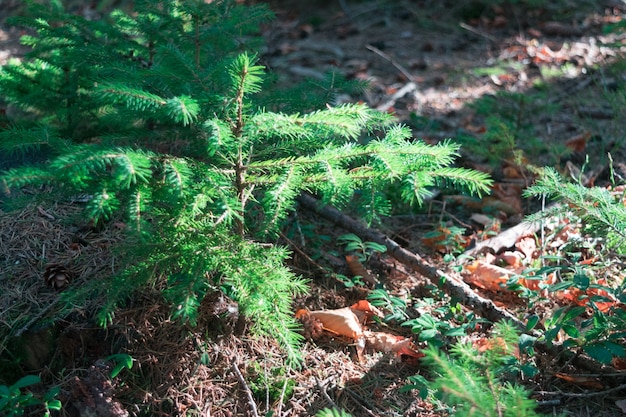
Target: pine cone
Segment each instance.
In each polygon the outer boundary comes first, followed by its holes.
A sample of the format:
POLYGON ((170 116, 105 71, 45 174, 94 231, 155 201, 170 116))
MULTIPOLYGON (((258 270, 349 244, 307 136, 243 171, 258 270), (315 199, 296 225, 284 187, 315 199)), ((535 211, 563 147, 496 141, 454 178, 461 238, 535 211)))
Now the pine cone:
POLYGON ((51 264, 46 266, 44 274, 44 280, 46 284, 50 286, 54 289, 59 290, 66 288, 70 283, 72 278, 71 275, 71 271, 66 267, 62 265, 56 264, 51 264))
POLYGON ((321 321, 317 319, 310 315, 308 311, 304 310, 299 310, 296 314, 296 318, 302 323, 303 327, 303 331, 305 338, 310 339, 316 339, 323 334, 323 325, 321 321))

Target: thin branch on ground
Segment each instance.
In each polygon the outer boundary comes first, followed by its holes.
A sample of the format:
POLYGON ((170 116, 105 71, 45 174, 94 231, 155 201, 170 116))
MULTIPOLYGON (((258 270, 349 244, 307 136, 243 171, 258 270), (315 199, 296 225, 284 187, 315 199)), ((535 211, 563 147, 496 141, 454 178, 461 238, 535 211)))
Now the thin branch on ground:
POLYGON ((236 375, 241 385, 247 396, 249 406, 254 417, 259 417, 258 410, 251 391, 239 369, 237 364, 233 361, 232 368, 236 375))
POLYGON ((320 202, 309 194, 302 194, 298 201, 304 207, 322 216, 349 231, 358 235, 363 239, 381 244, 387 247, 388 253, 399 261, 410 267, 416 272, 424 276, 454 299, 471 308, 480 315, 493 322, 507 320, 511 322, 522 331, 526 330, 523 323, 509 312, 495 305, 492 301, 477 294, 463 280, 458 274, 452 271, 444 272, 431 265, 417 254, 411 252, 403 248, 396 242, 380 232, 366 227, 354 219, 342 213, 338 210, 330 206, 321 206, 320 202))
POLYGON ((325 389, 325 388, 319 380, 320 379, 316 378, 316 383, 319 390, 321 394, 331 407, 335 408, 336 409, 340 409, 337 405, 328 394, 325 389))
POLYGON ((593 397, 602 396, 616 392, 626 390, 626 384, 621 384, 621 385, 608 389, 600 391, 589 392, 581 393, 570 393, 558 391, 536 391, 535 394, 543 395, 548 396, 559 396, 573 398, 589 398, 593 397))
POLYGON ((379 49, 369 44, 365 46, 369 50, 380 56, 388 61, 406 77, 410 81, 414 81, 415 77, 406 69, 398 63, 390 56, 379 49))

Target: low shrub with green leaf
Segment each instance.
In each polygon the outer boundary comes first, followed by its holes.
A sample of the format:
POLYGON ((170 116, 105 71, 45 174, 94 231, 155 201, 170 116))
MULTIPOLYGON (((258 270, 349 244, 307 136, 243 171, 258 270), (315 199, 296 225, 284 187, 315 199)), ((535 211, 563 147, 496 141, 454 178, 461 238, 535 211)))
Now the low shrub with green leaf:
POLYGON ((105 299, 98 317, 105 325, 133 291, 151 286, 162 288, 164 298, 173 306, 172 317, 196 324, 200 303, 210 292, 221 291, 239 303, 239 312, 250 320, 252 332, 276 338, 292 362, 299 361, 298 335, 291 308, 292 297, 306 291, 305 281, 285 266, 290 252, 273 244, 303 190, 316 194, 325 202, 344 207, 352 202, 367 209, 366 222, 386 214, 391 205, 382 195, 386 186, 398 186, 405 203, 420 203, 432 185, 452 185, 477 193, 488 191, 490 181, 483 173, 451 167, 459 147, 448 141, 434 147, 412 138, 409 129, 392 124, 391 118, 360 104, 347 104, 304 113, 273 113, 264 105, 271 95, 261 95, 264 73, 254 53, 256 26, 270 15, 263 7, 248 8, 231 1, 136 1, 136 14, 115 11, 100 21, 90 21, 64 12, 57 1, 37 10, 37 17, 18 20, 36 32, 23 40, 34 48, 23 62, 14 62, 0 70, 0 86, 18 115, 0 136, 0 147, 17 155, 27 151, 43 151, 48 159, 43 164, 22 166, 1 173, 0 180, 7 191, 28 186, 48 185, 52 193, 46 197, 58 200, 81 193, 89 196, 84 213, 95 225, 116 218, 126 221, 129 243, 120 273, 104 281, 81 283, 62 294, 71 306, 97 296, 105 299))
POLYGON ((449 356, 444 352, 434 347, 430 347, 424 350, 425 356, 423 362, 435 375, 434 381, 429 382, 422 377, 412 378, 413 383, 406 388, 419 389, 423 397, 431 392, 451 409, 452 415, 460 417, 467 416, 496 417, 530 417, 541 416, 536 410, 536 402, 530 399, 528 391, 515 383, 523 370, 529 370, 517 359, 515 351, 518 345, 518 335, 512 325, 503 322, 496 324, 493 336, 486 340, 481 353, 469 343, 458 343, 451 348, 449 356))
POLYGON ((560 278, 559 282, 546 287, 549 292, 568 291, 575 295, 578 305, 559 308, 547 319, 544 337, 551 344, 562 330, 569 337, 564 342, 564 347, 582 349, 593 358, 603 363, 610 363, 614 357, 626 357, 626 350, 623 346, 626 335, 626 314, 619 304, 626 302, 626 282, 620 267, 610 264, 617 254, 622 254, 626 249, 626 207, 623 202, 626 192, 617 188, 587 187, 575 182, 566 182, 554 169, 547 167, 537 182, 525 192, 528 196, 548 198, 558 203, 548 209, 529 217, 532 222, 558 218, 566 218, 580 221, 582 238, 565 244, 560 255, 545 260, 546 265, 531 271, 536 277, 555 272, 560 278), (598 265, 587 265, 579 263, 583 248, 598 259, 598 265), (594 244, 584 246, 583 239, 594 244))
POLYGON ((620 253, 626 253, 626 207, 623 203, 626 191, 612 192, 608 188, 596 187, 588 188, 579 183, 566 182, 554 168, 546 167, 538 181, 531 187, 526 190, 525 195, 529 197, 543 197, 563 203, 529 217, 530 221, 552 218, 565 215, 569 216, 573 215, 582 220, 583 226, 583 233, 602 238, 604 247, 608 250, 614 250, 620 253))
POLYGON ((37 415, 50 416, 50 410, 60 410, 62 405, 60 401, 55 398, 61 389, 57 388, 51 389, 42 396, 37 396, 27 389, 40 383, 41 379, 37 376, 33 375, 26 375, 10 386, 0 385, 0 415, 8 417, 19 416, 29 413, 28 415, 35 415, 33 413, 39 413, 37 415))

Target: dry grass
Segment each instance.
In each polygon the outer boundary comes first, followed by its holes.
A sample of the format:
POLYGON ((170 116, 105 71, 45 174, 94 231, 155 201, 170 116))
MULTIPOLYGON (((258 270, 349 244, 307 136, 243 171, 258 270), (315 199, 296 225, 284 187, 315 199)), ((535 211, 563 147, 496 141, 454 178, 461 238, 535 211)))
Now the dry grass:
MULTIPOLYGON (((25 373, 39 373, 47 384, 64 387, 60 397, 64 405, 64 415, 77 415, 99 394, 111 395, 116 399, 110 403, 120 405, 132 415, 141 415, 149 410, 152 415, 184 415, 188 413, 216 416, 254 415, 252 403, 260 416, 272 410, 278 415, 313 415, 320 409, 336 405, 357 415, 403 415, 403 410, 419 407, 414 394, 398 394, 397 390, 416 369, 380 354, 368 355, 366 364, 354 360, 354 348, 346 342, 332 338, 303 346, 303 356, 307 359, 302 369, 285 368, 283 353, 272 340, 246 338, 245 321, 239 320, 236 305, 222 296, 209 297, 203 302, 198 326, 194 328, 170 320, 170 307, 165 304, 157 288, 134 295, 126 307, 118 312, 110 326, 103 330, 93 323, 93 314, 100 304, 98 299, 85 299, 82 305, 66 306, 61 293, 47 286, 43 278, 46 266, 52 264, 65 266, 73 273, 70 289, 105 280, 116 272, 117 266, 113 249, 123 243, 124 234, 120 223, 110 223, 97 232, 80 220, 81 206, 76 204, 41 204, 30 205, 16 212, 0 212, 0 271, 2 294, 0 298, 1 321, 0 346, 3 360, 14 361, 18 359, 13 348, 18 345, 23 349, 20 368, 25 373), (102 384, 113 364, 102 367, 102 360, 115 353, 127 353, 135 360, 133 368, 122 372, 109 390, 102 384), (235 365, 244 377, 243 383, 237 376, 235 365), (254 391, 252 402, 248 397, 247 390, 254 391)), ((314 298, 331 298, 339 304, 343 298, 317 287, 314 298)), ((118 415, 111 408, 108 415, 118 415)))
MULTIPOLYGON (((123 231, 113 223, 97 233, 80 219, 81 206, 74 204, 30 204, 23 209, 15 212, 0 212, 0 278, 2 293, 0 300, 0 309, 3 313, 0 319, 0 350, 6 347, 8 338, 20 335, 26 331, 39 326, 61 310, 68 308, 60 303, 60 293, 44 283, 44 273, 48 265, 59 265, 67 268, 70 272, 72 287, 78 287, 88 282, 108 277, 116 272, 115 258, 110 250, 123 239, 123 231)), ((75 306, 81 310, 90 307, 87 305, 75 306)))

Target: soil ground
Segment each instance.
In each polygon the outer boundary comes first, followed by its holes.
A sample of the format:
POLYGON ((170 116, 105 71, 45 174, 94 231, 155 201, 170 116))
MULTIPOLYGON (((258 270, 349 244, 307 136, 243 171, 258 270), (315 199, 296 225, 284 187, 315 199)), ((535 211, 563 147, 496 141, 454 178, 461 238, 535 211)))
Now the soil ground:
MULTIPOLYGON (((585 174, 593 184, 607 182, 608 151, 612 155, 617 175, 626 175, 625 126, 623 122, 625 70, 617 59, 626 47, 622 33, 605 31, 608 25, 623 21, 626 5, 618 1, 558 1, 531 8, 524 1, 496 6, 486 1, 332 1, 298 2, 277 0, 270 3, 278 18, 262 30, 267 42, 261 61, 287 86, 307 78, 322 79, 327 71, 337 71, 348 79, 368 80, 370 87, 365 93, 341 96, 340 101, 362 101, 379 110, 392 112, 414 130, 416 137, 435 143, 450 137, 464 144, 459 164, 490 172, 498 182, 528 185, 533 173, 528 167, 550 165, 567 175, 578 176, 587 155, 585 174), (495 146, 499 135, 514 137, 514 145, 495 146), (514 178, 509 174, 511 165, 521 174, 514 178)), ((28 360, 3 369, 6 381, 22 373, 38 373, 48 386, 61 386, 62 416, 107 416, 144 415, 148 407, 153 415, 175 416, 192 415, 220 416, 249 415, 307 416, 333 404, 357 416, 445 416, 449 410, 419 398, 417 391, 400 391, 412 375, 429 375, 419 364, 388 354, 368 351, 360 362, 352 343, 328 335, 302 345, 305 363, 301 369, 285 368, 280 350, 270 341, 248 338, 228 299, 216 296, 203 302, 201 320, 195 329, 168 320, 169 307, 162 303, 158 289, 143 294, 121 310, 107 329, 97 327, 86 310, 72 311, 50 328, 38 324, 56 310, 57 294, 45 286, 41 278, 45 264, 73 264, 74 280, 92 279, 116 272, 113 248, 124 236, 114 223, 96 232, 77 222, 75 206, 59 204, 53 207, 30 206, 19 213, 1 213, 1 276, 13 278, 3 283, 2 308, 14 315, 3 317, 3 355, 16 347, 26 347, 28 360), (132 355, 136 364, 111 382, 108 377, 114 363, 103 359, 120 352, 132 355)), ((293 305, 312 310, 342 308, 368 296, 367 286, 347 287, 317 270, 320 265, 349 276, 345 261, 331 253, 342 250, 331 243, 282 241, 294 249, 293 268, 311 281, 311 292, 293 305), (322 257, 316 262, 304 255, 315 243, 322 257)), ((570 416, 621 416, 615 401, 624 398, 624 391, 594 391, 551 376, 567 367, 562 358, 546 356, 537 359, 546 372, 527 384, 548 414, 561 413, 570 416)), ((421 237, 436 228, 440 219, 457 226, 468 224, 471 210, 447 207, 435 199, 429 212, 389 219, 381 228, 436 266, 443 266, 441 254, 425 244, 421 237)), ((389 293, 415 301, 433 295, 430 283, 387 256, 372 260, 366 267, 384 277, 389 293)), ((0 61, 22 56, 18 29, 0 23, 0 61)), ((344 232, 304 211, 316 228, 312 233, 333 242, 344 232)), ((505 227, 512 226, 537 208, 532 202, 520 199, 521 209, 502 218, 505 227)), ((20 12, 20 1, 1 1, 3 15, 20 12)), ((411 338, 410 329, 393 326, 385 329, 411 338)), ((613 376, 607 387, 623 385, 623 375, 613 376)), ((77 3, 77 13, 93 13, 92 8, 77 3)), ((128 2, 111 2, 128 8, 128 2)), ((511 305, 519 312, 526 307, 511 305)))

